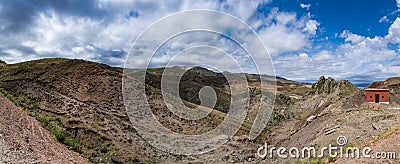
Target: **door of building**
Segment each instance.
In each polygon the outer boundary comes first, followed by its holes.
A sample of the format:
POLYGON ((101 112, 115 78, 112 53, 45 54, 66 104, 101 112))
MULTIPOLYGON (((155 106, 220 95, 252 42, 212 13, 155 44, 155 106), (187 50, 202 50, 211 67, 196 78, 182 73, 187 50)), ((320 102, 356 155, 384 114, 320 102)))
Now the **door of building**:
POLYGON ((375 103, 379 103, 380 102, 379 99, 380 98, 379 94, 375 94, 375 103))

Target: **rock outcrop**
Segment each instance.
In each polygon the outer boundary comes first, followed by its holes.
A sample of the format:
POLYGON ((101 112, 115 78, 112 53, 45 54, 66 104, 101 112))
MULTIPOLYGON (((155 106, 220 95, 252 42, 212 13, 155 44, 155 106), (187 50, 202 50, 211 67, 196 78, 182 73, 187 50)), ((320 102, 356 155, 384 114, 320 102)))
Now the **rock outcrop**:
POLYGON ((311 93, 316 94, 320 94, 324 93, 329 94, 333 92, 335 87, 336 87, 337 83, 333 78, 329 77, 326 80, 324 76, 321 76, 318 81, 314 84, 312 85, 312 89, 311 93))
POLYGON ((324 76, 321 76, 319 80, 314 84, 312 86, 311 94, 315 95, 316 94, 330 94, 335 93, 337 97, 338 96, 343 97, 341 98, 348 96, 353 93, 359 90, 357 87, 350 82, 346 80, 342 80, 338 82, 336 82, 333 78, 329 77, 326 80, 324 76))
POLYGON ((346 80, 342 80, 340 81, 339 81, 335 88, 335 92, 337 92, 338 96, 345 97, 346 97, 360 90, 354 85, 350 82, 346 80))

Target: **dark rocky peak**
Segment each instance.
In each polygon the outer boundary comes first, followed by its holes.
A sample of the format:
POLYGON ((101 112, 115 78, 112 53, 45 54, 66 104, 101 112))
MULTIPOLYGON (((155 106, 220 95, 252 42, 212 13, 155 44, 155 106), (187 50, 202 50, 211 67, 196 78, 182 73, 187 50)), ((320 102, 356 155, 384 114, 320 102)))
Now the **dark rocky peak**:
POLYGON ((0 64, 8 64, 4 61, 0 60, 0 64))
POLYGON ((319 80, 314 84, 312 86, 311 94, 330 94, 334 92, 340 95, 344 96, 349 95, 359 90, 358 89, 358 88, 350 82, 346 80, 342 80, 338 82, 336 82, 333 78, 329 77, 327 79, 323 76, 321 76, 319 80))
POLYGON ((329 94, 333 92, 335 87, 336 87, 337 83, 333 78, 330 77, 329 76, 327 80, 324 76, 321 76, 318 81, 314 84, 313 83, 311 93, 314 94, 320 94, 324 93, 329 94))

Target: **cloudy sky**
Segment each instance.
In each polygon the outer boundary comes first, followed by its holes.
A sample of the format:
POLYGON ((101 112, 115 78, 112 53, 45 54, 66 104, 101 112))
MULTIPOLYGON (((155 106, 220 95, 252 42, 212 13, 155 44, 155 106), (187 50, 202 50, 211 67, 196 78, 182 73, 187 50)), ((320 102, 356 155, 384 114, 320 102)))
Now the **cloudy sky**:
MULTIPOLYGON (((0 59, 10 63, 14 63, 41 58, 58 57, 84 59, 116 66, 123 66, 127 55, 136 38, 149 26, 158 20, 174 13, 194 9, 211 9, 225 12, 237 17, 247 23, 257 33, 268 49, 278 76, 294 80, 317 80, 321 75, 330 76, 336 79, 348 79, 356 83, 367 81, 383 80, 388 77, 399 76, 400 68, 400 1, 383 1, 367 0, 363 1, 333 0, 320 1, 314 0, 271 0, 257 1, 221 0, 217 1, 197 0, 173 0, 169 1, 147 0, 121 1, 97 0, 80 1, 76 0, 64 1, 15 0, 11 1, 0 1, 0 59)), ((161 47, 160 54, 154 58, 152 66, 161 66, 166 64, 173 56, 181 45, 172 42, 161 47)), ((187 39, 208 36, 204 34, 193 34, 189 37, 181 36, 179 44, 193 43, 187 39)), ((221 44, 220 49, 231 53, 235 53, 235 46, 230 43, 221 44)), ((194 54, 189 58, 195 60, 205 56, 208 60, 211 50, 194 54)), ((220 39, 208 39, 210 43, 226 43, 220 39)), ((235 35, 235 29, 226 25, 230 28, 229 35, 235 35)), ((145 66, 145 63, 138 63, 138 67, 145 66)), ((243 70, 252 72, 250 67, 243 70)), ((186 62, 182 59, 182 64, 191 64, 186 62)))

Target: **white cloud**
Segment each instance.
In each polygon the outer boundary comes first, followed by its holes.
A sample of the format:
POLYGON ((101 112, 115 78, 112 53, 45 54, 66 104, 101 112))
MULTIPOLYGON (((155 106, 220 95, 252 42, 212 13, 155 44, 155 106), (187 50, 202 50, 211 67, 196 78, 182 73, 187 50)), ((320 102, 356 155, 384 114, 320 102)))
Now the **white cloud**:
POLYGON ((284 52, 289 52, 301 50, 304 46, 308 44, 307 38, 303 33, 298 30, 294 30, 283 25, 282 25, 276 24, 278 25, 272 25, 264 30, 259 32, 259 35, 262 39, 268 48, 272 56, 276 56, 284 52))
POLYGON ((320 24, 320 23, 315 20, 308 20, 308 23, 307 21, 305 28, 304 26, 303 31, 305 31, 312 35, 316 35, 316 31, 318 27, 320 24))
POLYGON ((300 7, 304 9, 309 10, 311 6, 311 4, 305 4, 301 3, 300 6, 300 7))
POLYGON ((332 54, 331 55, 329 51, 324 50, 314 55, 312 59, 316 61, 331 61, 335 59, 335 58, 332 54))
POLYGON ((83 47, 74 47, 73 46, 72 51, 77 54, 82 54, 80 53, 84 52, 85 48, 83 47))
POLYGON ((399 9, 400 7, 400 0, 396 0, 396 4, 399 9))
POLYGON ((400 43, 400 18, 396 18, 396 19, 392 25, 390 27, 388 31, 388 35, 384 37, 391 42, 396 43, 400 43))
MULTIPOLYGON (((257 8, 260 3, 260 1, 256 1, 252 0, 251 1, 245 0, 228 0, 221 4, 221 6, 229 6, 229 8, 224 10, 223 11, 227 12, 242 19, 246 21, 253 15, 257 8)), ((219 8, 222 9, 224 8, 219 8)))
POLYGON ((365 40, 366 38, 366 37, 351 33, 350 31, 346 30, 344 31, 340 34, 340 38, 341 37, 345 39, 345 42, 350 42, 354 44, 357 44, 365 40))
POLYGON ((275 57, 281 53, 298 51, 311 44, 309 41, 310 36, 308 32, 303 29, 307 27, 307 23, 309 20, 309 16, 303 16, 298 20, 296 13, 290 12, 279 12, 277 8, 273 8, 263 21, 265 22, 259 26, 265 26, 258 33, 261 39, 263 40, 272 56, 275 57))
POLYGON ((307 53, 302 53, 298 55, 300 56, 298 57, 303 58, 308 58, 309 57, 307 53))
MULTIPOLYGON (((199 1, 185 0, 167 1, 147 0, 125 1, 118 1, 98 0, 94 6, 93 13, 85 13, 82 15, 77 15, 69 13, 67 8, 61 11, 50 6, 44 11, 40 9, 32 9, 32 17, 31 26, 25 31, 18 32, 19 37, 6 36, 3 32, 0 38, 0 55, 11 55, 11 51, 1 51, 23 46, 35 59, 45 57, 57 57, 80 58, 120 66, 124 63, 122 60, 116 60, 118 57, 101 54, 110 52, 121 53, 111 50, 118 49, 122 52, 128 52, 131 45, 134 41, 144 29, 156 21, 173 13, 193 9, 210 9, 224 11, 229 13, 247 22, 257 9, 259 3, 267 3, 267 1, 253 1, 241 0, 213 1, 203 0, 199 1), (131 11, 137 12, 137 17, 128 17, 131 11), (99 47, 108 52, 98 51, 99 47), (107 15, 101 15, 101 13, 107 13, 107 15), (113 63, 119 61, 121 63, 113 63)), ((6 61, 10 63, 28 60, 31 58, 15 58, 9 57, 6 61)), ((0 17, 0 30, 7 29, 9 23, 0 17)), ((168 29, 173 29, 180 26, 174 24, 168 29)), ((71 9, 71 12, 80 12, 71 9)), ((230 26, 228 21, 226 27, 230 26)), ((86 6, 91 7, 92 3, 86 6)), ((120 59, 125 59, 123 55, 120 59)))
POLYGON ((389 22, 389 20, 387 16, 382 16, 384 17, 380 18, 378 22, 381 23, 385 22, 389 22))
POLYGON ((276 65, 277 73, 290 79, 297 80, 302 80, 317 79, 321 75, 330 76, 341 79, 366 80, 370 81, 383 80, 389 77, 398 76, 400 64, 397 63, 400 60, 399 49, 389 49, 388 44, 396 44, 400 43, 400 18, 397 18, 388 30, 388 35, 384 36, 376 36, 372 38, 352 33, 351 31, 345 30, 340 35, 345 41, 345 43, 339 44, 338 48, 321 50, 311 53, 304 53, 297 55, 278 56, 274 61, 276 65))
MULTIPOLYGON (((313 45, 317 32, 324 28, 317 19, 311 19, 311 14, 299 15, 293 12, 286 12, 273 8, 267 13, 258 13, 257 9, 261 3, 268 3, 268 1, 249 1, 243 0, 209 1, 205 0, 197 1, 185 0, 165 1, 147 0, 125 1, 115 1, 101 0, 95 5, 96 9, 93 13, 69 13, 49 7, 47 11, 33 11, 29 28, 12 35, 5 33, 0 33, 0 51, 1 59, 11 63, 47 57, 57 57, 80 58, 104 63, 116 66, 122 66, 126 55, 131 45, 143 30, 156 21, 170 14, 181 11, 192 9, 213 9, 227 12, 249 23, 253 29, 256 29, 260 37, 266 45, 274 60, 276 71, 282 76, 294 79, 311 79, 323 75, 346 78, 358 75, 364 75, 372 77, 376 75, 385 76, 393 75, 399 72, 399 49, 395 50, 388 48, 389 43, 395 44, 400 43, 400 18, 396 18, 388 30, 388 35, 384 36, 368 37, 356 34, 346 30, 336 36, 342 38, 346 41, 333 48, 323 45, 313 45), (131 11, 138 15, 129 17, 131 11), (103 13, 108 13, 104 17, 103 13), (378 67, 379 63, 383 67, 378 67)), ((200 36, 184 38, 179 42, 172 42, 165 51, 167 55, 155 58, 155 64, 164 64, 176 53, 188 46, 200 43, 207 43, 217 45, 222 49, 235 55, 235 59, 243 63, 249 60, 236 51, 234 45, 226 40, 217 37, 213 38, 202 37, 200 36)), ((216 21, 221 21, 219 29, 229 27, 231 35, 237 35, 250 49, 254 40, 230 22, 216 18, 211 18, 216 21)), ((156 32, 162 33, 166 30, 176 30, 189 25, 190 21, 182 22, 178 21, 156 32)), ((207 62, 214 54, 192 54, 192 61, 207 62)), ((12 24, 0 15, 0 30, 4 30, 12 24)), ((147 61, 143 61, 138 53, 139 58, 135 61, 138 67, 144 67, 147 61)), ((309 10, 312 4, 300 4, 300 7, 309 10)), ((203 18, 197 17, 190 20, 194 22, 210 18, 203 18)), ((387 22, 388 18, 384 16, 378 22, 387 22)), ((189 64, 182 57, 177 62, 189 64)), ((151 46, 151 42, 143 43, 142 47, 151 46)), ((209 63, 217 64, 219 61, 215 60, 209 63)), ((400 8, 400 0, 395 1, 400 8)), ((244 69, 251 71, 250 67, 244 69)), ((267 54, 255 54, 260 56, 267 54)), ((226 60, 220 63, 226 64, 226 60)), ((1 4, 0 12, 3 11, 1 4)))
MULTIPOLYGON (((227 12, 251 24, 254 29, 258 29, 259 35, 266 45, 273 56, 277 56, 282 53, 302 50, 305 46, 310 45, 309 34, 315 33, 318 22, 310 20, 310 16, 303 16, 298 19, 295 12, 281 12, 275 7, 268 15, 258 16, 257 9, 260 3, 266 4, 268 1, 229 0, 225 1, 195 1, 187 0, 165 1, 147 0, 125 1, 118 1, 98 0, 93 6, 93 13, 80 13, 76 14, 58 10, 50 6, 46 11, 40 10, 32 10, 33 19, 30 26, 26 31, 18 32, 19 37, 0 35, 0 50, 3 55, 2 59, 10 63, 46 57, 58 57, 77 58, 100 62, 116 66, 122 66, 126 55, 131 45, 143 30, 156 21, 170 14, 191 9, 213 9, 227 12), (129 16, 130 12, 136 13, 135 16, 129 16), (116 49, 121 51, 112 51, 116 49)), ((252 46, 253 39, 245 33, 237 33, 241 30, 230 22, 212 18, 224 25, 217 28, 230 28, 232 35, 236 35, 248 44, 250 49, 257 48, 252 46)), ((205 38, 193 37, 179 43, 173 43, 168 51, 172 54, 189 45, 196 44, 195 39, 202 42, 205 38)), ((165 27, 158 33, 163 33, 162 30, 175 30, 184 27, 189 22, 177 22, 165 27)), ((229 52, 234 46, 223 40, 206 41, 218 45, 229 52)), ((240 52, 232 52, 241 63, 249 62, 246 57, 241 57, 240 52)), ((145 67, 146 61, 139 59, 135 61, 138 67, 145 67)), ((169 56, 163 56, 154 60, 160 63, 166 62, 169 56)), ((200 17, 191 18, 192 22, 202 21, 200 17)), ((9 26, 5 23, 0 24, 0 28, 9 26)), ((152 43, 143 43, 143 46, 148 46, 152 43)), ((243 68, 250 72, 252 68, 243 68)))

